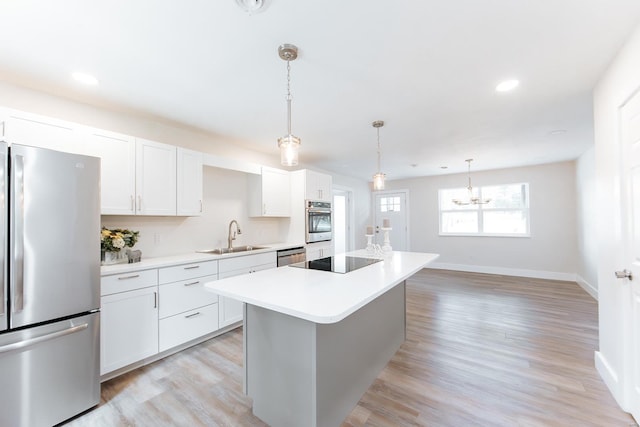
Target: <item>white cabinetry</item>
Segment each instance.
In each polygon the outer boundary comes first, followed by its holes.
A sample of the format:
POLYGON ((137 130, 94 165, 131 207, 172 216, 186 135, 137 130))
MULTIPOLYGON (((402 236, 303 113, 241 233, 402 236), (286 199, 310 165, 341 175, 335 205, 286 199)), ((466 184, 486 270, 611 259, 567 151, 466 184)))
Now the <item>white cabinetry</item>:
POLYGON ((282 170, 266 167, 262 167, 262 171, 261 175, 249 174, 249 216, 254 217, 289 217, 291 201, 289 172, 282 170))
POLYGON ((136 149, 135 138, 126 135, 87 128, 83 140, 83 149, 86 154, 101 157, 101 214, 134 215, 136 211, 136 149))
POLYGON ((143 215, 162 215, 167 216, 176 215, 176 147, 171 145, 159 143, 143 139, 136 139, 136 214, 143 215))
POLYGON ((333 255, 333 249, 332 242, 317 242, 319 243, 306 244, 306 260, 311 261, 322 258, 328 257, 333 255))
POLYGON ((69 123, 46 117, 24 113, 25 114, 10 114, 4 123, 3 135, 7 142, 49 149, 66 152, 79 153, 78 148, 79 144, 77 135, 72 127, 69 123))
MULTIPOLYGON (((245 274, 249 274, 258 271, 277 267, 277 259, 275 251, 267 253, 259 254, 219 260, 219 279, 245 274)), ((220 328, 228 326, 243 320, 243 307, 242 302, 227 297, 219 296, 219 324, 220 328)))
POLYGON ((305 199, 332 202, 332 179, 331 175, 324 174, 309 170, 305 170, 305 199))
POLYGON ((177 215, 184 216, 200 216, 203 211, 203 157, 202 153, 178 147, 177 150, 177 215))
POLYGON ((151 141, 131 137, 126 135, 94 129, 87 129, 84 137, 83 152, 101 158, 101 213, 107 215, 153 215, 176 216, 176 147, 151 141))
POLYGON ((218 264, 217 260, 163 268, 159 270, 160 311, 159 316, 159 351, 161 352, 216 331, 218 327, 218 295, 204 289, 204 283, 217 280, 218 264))
POLYGON ((158 282, 157 269, 137 272, 101 277, 101 368, 100 373, 103 375, 158 353, 158 282))

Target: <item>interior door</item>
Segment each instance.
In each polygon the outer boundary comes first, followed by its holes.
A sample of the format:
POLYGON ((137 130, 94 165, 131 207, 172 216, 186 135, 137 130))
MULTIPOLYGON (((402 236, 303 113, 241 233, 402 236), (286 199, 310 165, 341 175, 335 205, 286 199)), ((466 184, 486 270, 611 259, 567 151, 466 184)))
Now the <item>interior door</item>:
POLYGON ((629 296, 628 313, 625 320, 629 331, 628 348, 625 352, 626 361, 625 365, 626 377, 630 379, 626 388, 629 409, 636 420, 640 422, 640 92, 637 92, 621 109, 619 117, 622 142, 623 164, 623 184, 627 187, 622 190, 626 197, 621 197, 622 203, 622 212, 629 212, 623 218, 625 234, 625 266, 627 270, 615 272, 618 277, 627 281, 629 296))
POLYGON ((383 192, 379 193, 375 193, 375 214, 374 218, 375 230, 375 244, 384 245, 384 240, 385 230, 383 230, 385 221, 388 219, 391 230, 388 231, 389 235, 390 244, 393 250, 402 251, 408 250, 408 211, 407 196, 405 192, 383 192))

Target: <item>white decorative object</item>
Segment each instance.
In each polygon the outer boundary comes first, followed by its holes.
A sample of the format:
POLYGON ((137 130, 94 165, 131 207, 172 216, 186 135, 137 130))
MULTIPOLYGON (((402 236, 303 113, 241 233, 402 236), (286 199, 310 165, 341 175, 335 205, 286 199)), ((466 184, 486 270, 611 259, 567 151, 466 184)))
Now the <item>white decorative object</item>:
POLYGON ((390 244, 389 231, 393 230, 392 229, 391 227, 381 227, 382 232, 383 230, 384 236, 384 243, 382 247, 382 251, 385 253, 389 253, 392 252, 392 248, 390 244))
POLYGON ((373 234, 368 234, 364 235, 367 237, 367 244, 366 249, 367 253, 371 254, 374 253, 374 246, 372 243, 373 234))

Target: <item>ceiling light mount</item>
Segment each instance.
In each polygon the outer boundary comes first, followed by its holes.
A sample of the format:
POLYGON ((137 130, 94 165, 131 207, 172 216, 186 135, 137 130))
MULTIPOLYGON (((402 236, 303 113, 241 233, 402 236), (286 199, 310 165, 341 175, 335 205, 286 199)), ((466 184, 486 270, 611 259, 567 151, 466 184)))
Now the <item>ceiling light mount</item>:
POLYGON ((298 57, 298 49, 295 45, 289 44, 283 44, 279 46, 278 51, 280 58, 287 62, 287 93, 286 97, 287 105, 287 134, 277 140, 281 155, 281 164, 284 166, 296 166, 298 163, 298 153, 301 142, 300 138, 292 134, 291 129, 291 102, 292 100, 290 86, 290 62, 294 60, 298 57))
POLYGON ((295 45, 291 44, 283 44, 279 46, 278 51, 280 58, 286 61, 292 61, 298 58, 298 49, 295 45))
POLYGON ((236 4, 244 11, 250 14, 256 13, 262 10, 265 6, 265 0, 236 0, 236 4))

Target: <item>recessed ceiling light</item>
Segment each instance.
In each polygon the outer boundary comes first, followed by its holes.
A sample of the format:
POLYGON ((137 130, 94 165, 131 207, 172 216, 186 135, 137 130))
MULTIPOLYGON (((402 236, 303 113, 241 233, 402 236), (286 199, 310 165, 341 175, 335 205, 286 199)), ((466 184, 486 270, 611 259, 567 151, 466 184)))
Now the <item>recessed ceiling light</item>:
POLYGON ((448 166, 440 166, 441 169, 448 169, 448 166))
POLYGON ((510 79, 512 80, 507 80, 500 83, 496 86, 495 90, 498 92, 505 92, 510 91, 514 89, 519 85, 519 81, 515 79, 510 79))
POLYGON ((87 85, 97 85, 98 83, 98 79, 92 75, 86 73, 80 72, 73 72, 72 75, 73 79, 80 83, 87 85))
POLYGON ((562 135, 568 132, 564 129, 557 129, 549 132, 549 135, 555 136, 562 135))

